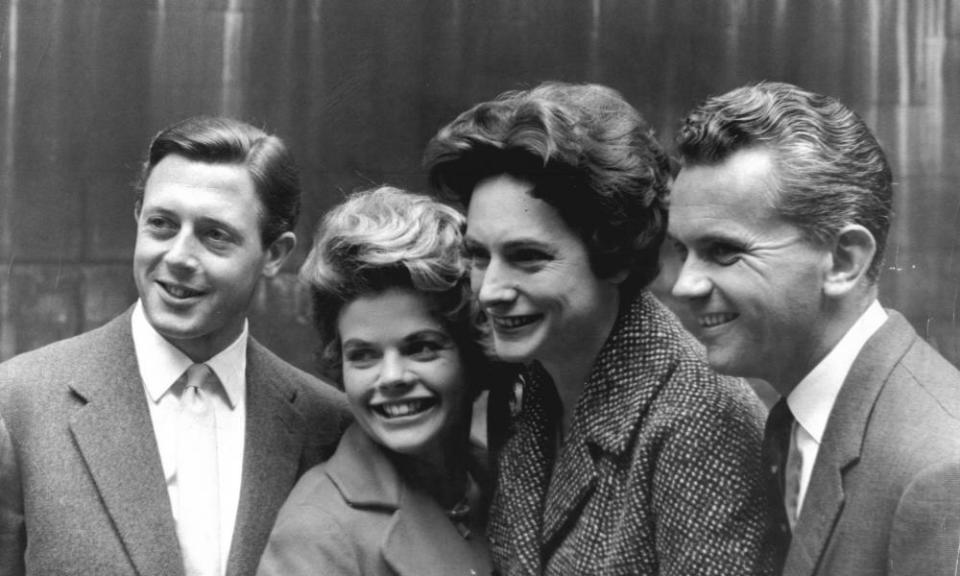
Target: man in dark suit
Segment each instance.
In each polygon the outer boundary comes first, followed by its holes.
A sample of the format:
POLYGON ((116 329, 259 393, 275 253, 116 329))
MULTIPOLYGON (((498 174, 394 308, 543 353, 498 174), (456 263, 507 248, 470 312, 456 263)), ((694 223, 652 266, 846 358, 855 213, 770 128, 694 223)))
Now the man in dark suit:
POLYGON ((97 330, 21 355, 0 366, 0 574, 94 574, 239 576, 253 574, 279 508, 300 474, 332 453, 348 417, 344 399, 331 387, 282 361, 248 336, 246 314, 260 278, 275 276, 295 246, 294 226, 299 212, 300 190, 296 168, 283 142, 249 125, 225 118, 193 118, 164 129, 152 142, 135 208, 137 224, 134 275, 140 298, 131 309, 97 330))
POLYGON ((784 397, 770 412, 765 441, 770 501, 770 544, 778 549, 777 569, 788 575, 956 574, 960 539, 960 374, 916 334, 902 316, 879 305, 877 283, 892 210, 891 172, 879 144, 859 117, 838 101, 786 84, 761 82, 707 100, 688 116, 677 138, 683 164, 673 188, 669 229, 684 260, 672 292, 687 302, 698 321, 711 365, 723 373, 767 379, 784 397))

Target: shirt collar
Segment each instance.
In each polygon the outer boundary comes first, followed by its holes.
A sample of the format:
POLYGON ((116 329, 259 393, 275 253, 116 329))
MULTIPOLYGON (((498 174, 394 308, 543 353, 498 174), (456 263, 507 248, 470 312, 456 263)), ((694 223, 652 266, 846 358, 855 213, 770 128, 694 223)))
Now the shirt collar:
POLYGON ((818 444, 821 442, 831 410, 838 394, 853 364, 863 347, 872 335, 884 324, 888 316, 876 299, 867 309, 833 348, 812 371, 808 373, 788 396, 787 402, 798 424, 804 428, 818 444))
MULTIPOLYGON (((131 330, 140 374, 149 397, 154 403, 158 403, 193 362, 193 361, 156 331, 147 319, 143 310, 142 302, 138 300, 131 317, 131 330)), ((245 391, 245 376, 247 344, 249 336, 248 324, 245 320, 242 332, 230 345, 206 362, 218 377, 225 392, 227 402, 231 408, 235 408, 245 391)))

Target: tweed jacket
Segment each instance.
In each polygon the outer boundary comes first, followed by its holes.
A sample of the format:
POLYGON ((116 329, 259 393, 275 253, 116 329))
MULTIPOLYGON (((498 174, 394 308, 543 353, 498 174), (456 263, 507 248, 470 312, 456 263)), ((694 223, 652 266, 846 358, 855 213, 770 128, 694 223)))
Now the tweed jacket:
MULTIPOLYGON (((674 315, 645 290, 625 308, 599 354, 575 410, 572 426, 554 464, 542 437, 546 431, 537 421, 536 385, 525 386, 520 413, 500 455, 489 530, 495 564, 503 575, 555 574, 662 575, 729 575, 762 573, 762 541, 765 530, 764 494, 760 474, 763 407, 749 386, 741 380, 718 376, 707 367, 700 346, 686 333, 674 315)), ((535 372, 528 375, 528 383, 549 377, 535 372)))
POLYGON ((329 461, 310 470, 300 480, 281 511, 258 570, 258 576, 353 576, 426 576, 487 575, 492 572, 486 541, 482 534, 473 534, 465 540, 437 503, 428 495, 403 481, 383 452, 356 424, 347 430, 337 451, 329 461))
POLYGON ((960 555, 960 373, 919 337, 904 317, 889 310, 890 319, 867 342, 852 366, 830 414, 786 561, 785 576, 957 575, 960 555))
MULTIPOLYGON (((178 576, 184 571, 162 467, 129 327, 131 309, 103 327, 19 356, 0 365, 0 575, 97 575, 178 576)), ((247 354, 247 410, 241 493, 226 574, 232 576, 253 574, 278 510, 300 474, 331 454, 350 416, 341 392, 292 367, 250 338, 247 354)))

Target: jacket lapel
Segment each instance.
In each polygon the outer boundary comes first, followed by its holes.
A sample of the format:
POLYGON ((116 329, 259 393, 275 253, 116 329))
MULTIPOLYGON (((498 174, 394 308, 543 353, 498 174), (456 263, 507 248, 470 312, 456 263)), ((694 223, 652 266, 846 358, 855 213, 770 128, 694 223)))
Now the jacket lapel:
POLYGON ((166 486, 130 332, 130 316, 129 311, 104 328, 102 346, 91 346, 91 357, 82 360, 88 371, 70 387, 87 403, 71 417, 70 429, 91 476, 132 562, 143 576, 164 576, 182 574, 182 564, 166 486))
POLYGON ((844 476, 857 465, 873 407, 888 377, 917 336, 903 317, 893 311, 888 311, 890 318, 868 341, 856 359, 841 389, 830 415, 808 488, 806 498, 794 534, 783 572, 784 576, 808 576, 815 573, 816 568, 827 547, 844 504, 844 476))
POLYGON ((555 547, 554 538, 566 532, 563 528, 570 522, 574 522, 579 518, 581 510, 592 493, 598 476, 596 466, 587 446, 581 437, 571 437, 572 441, 565 446, 558 460, 549 487, 543 518, 543 548, 548 551, 555 547))
POLYGON ((672 359, 678 354, 663 354, 663 347, 676 347, 680 337, 671 327, 679 325, 649 292, 643 291, 621 314, 610 336, 599 353, 578 404, 567 442, 559 458, 551 480, 544 512, 543 539, 544 557, 548 558, 572 524, 578 521, 584 508, 594 493, 604 460, 615 463, 622 458, 636 429, 640 424, 656 392, 672 370, 672 359))
POLYGON ((299 476, 305 422, 293 404, 297 391, 277 376, 276 371, 271 369, 271 359, 258 343, 251 339, 248 348, 246 397, 247 401, 246 426, 240 497, 227 569, 227 576, 237 576, 253 574, 272 528, 273 520, 299 476))
POLYGON ((432 499, 418 491, 404 490, 402 494, 403 506, 396 511, 387 532, 382 549, 384 560, 399 576, 438 576, 480 574, 488 574, 492 571, 488 560, 480 552, 481 548, 473 549, 460 535, 442 510, 432 499), (429 542, 429 548, 441 552, 436 554, 425 553, 424 542, 429 542))
POLYGON ((554 460, 553 428, 556 395, 548 376, 538 365, 534 365, 520 377, 523 384, 522 405, 512 435, 506 440, 498 464, 497 484, 491 504, 491 514, 488 530, 491 540, 493 553, 500 564, 513 566, 512 574, 539 574, 541 570, 541 534, 545 500, 554 460))
POLYGON ((398 576, 444 576, 460 574, 469 575, 472 568, 476 574, 489 574, 492 569, 484 547, 472 548, 459 534, 436 502, 423 492, 409 489, 400 479, 394 467, 358 425, 354 424, 344 433, 337 451, 325 466, 326 472, 350 507, 375 509, 392 516, 381 546, 381 552, 385 561, 398 576))

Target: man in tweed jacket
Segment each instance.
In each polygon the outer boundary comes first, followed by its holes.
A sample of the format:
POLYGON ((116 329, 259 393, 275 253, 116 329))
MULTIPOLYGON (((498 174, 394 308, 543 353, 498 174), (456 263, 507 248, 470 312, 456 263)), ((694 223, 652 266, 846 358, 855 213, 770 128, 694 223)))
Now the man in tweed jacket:
MULTIPOLYGON (((143 189, 136 206, 138 228, 133 270, 141 300, 102 328, 16 357, 0 366, 0 575, 244 576, 253 574, 279 509, 299 476, 333 452, 348 416, 341 393, 279 359, 248 336, 246 312, 259 280, 276 274, 294 246, 293 228, 299 206, 299 187, 292 161, 282 142, 249 125, 228 119, 198 118, 179 123, 160 133, 151 145, 143 189), (181 537, 191 511, 176 495, 185 493, 179 461, 189 461, 180 440, 184 371, 194 363, 208 365, 218 382, 207 381, 204 388, 216 417, 216 432, 207 438, 215 442, 218 493, 204 502, 217 501, 219 512, 203 515, 220 521, 220 532, 197 549, 197 540, 181 537), (189 547, 220 566, 201 572, 194 571, 184 551, 189 547)), ((183 435, 191 450, 196 434, 183 435)))
POLYGON ((771 544, 786 575, 956 575, 960 551, 960 374, 917 335, 902 316, 879 305, 876 286, 893 206, 891 173, 880 146, 861 119, 838 101, 787 84, 761 83, 711 98, 690 114, 677 139, 685 161, 674 187, 670 231, 686 257, 672 292, 687 300, 701 325, 710 363, 721 372, 767 379, 784 397, 770 413, 765 444, 769 467, 771 544))

